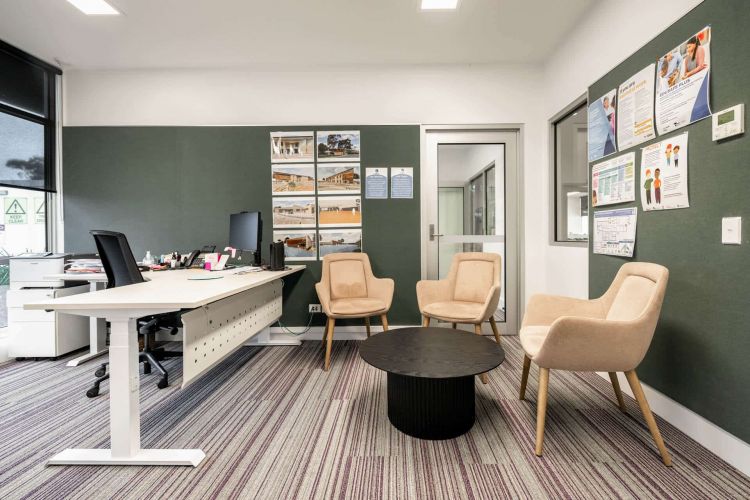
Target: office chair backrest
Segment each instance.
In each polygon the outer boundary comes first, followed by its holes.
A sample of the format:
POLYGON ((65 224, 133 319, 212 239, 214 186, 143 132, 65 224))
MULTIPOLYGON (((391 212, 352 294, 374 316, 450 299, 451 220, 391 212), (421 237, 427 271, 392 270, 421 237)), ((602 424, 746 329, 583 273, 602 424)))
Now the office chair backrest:
POLYGON ((111 288, 144 282, 145 281, 138 267, 126 237, 123 233, 101 230, 93 230, 89 232, 93 235, 101 261, 108 279, 107 288, 111 288))

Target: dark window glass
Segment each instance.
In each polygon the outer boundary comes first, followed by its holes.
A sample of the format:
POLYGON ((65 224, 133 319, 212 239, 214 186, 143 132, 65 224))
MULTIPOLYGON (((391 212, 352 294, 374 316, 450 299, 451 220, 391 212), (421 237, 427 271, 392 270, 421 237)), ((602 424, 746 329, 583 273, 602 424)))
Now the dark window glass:
POLYGON ((45 189, 45 132, 44 125, 30 121, 0 112, 0 184, 14 185, 20 187, 45 189))

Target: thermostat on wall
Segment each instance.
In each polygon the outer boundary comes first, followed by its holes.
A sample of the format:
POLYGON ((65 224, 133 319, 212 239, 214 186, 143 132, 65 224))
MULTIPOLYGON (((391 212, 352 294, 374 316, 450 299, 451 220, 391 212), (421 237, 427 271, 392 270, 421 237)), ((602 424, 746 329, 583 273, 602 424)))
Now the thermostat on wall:
POLYGON ((716 113, 712 115, 712 139, 716 141, 740 134, 744 134, 744 103, 743 103, 716 113))

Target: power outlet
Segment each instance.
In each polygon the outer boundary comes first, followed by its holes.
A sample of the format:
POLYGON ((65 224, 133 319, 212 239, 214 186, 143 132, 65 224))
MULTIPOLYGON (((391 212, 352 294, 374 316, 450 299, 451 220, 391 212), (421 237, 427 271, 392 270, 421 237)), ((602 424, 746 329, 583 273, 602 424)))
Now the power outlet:
POLYGON ((322 313, 322 306, 319 304, 309 304, 308 312, 311 313, 322 313))

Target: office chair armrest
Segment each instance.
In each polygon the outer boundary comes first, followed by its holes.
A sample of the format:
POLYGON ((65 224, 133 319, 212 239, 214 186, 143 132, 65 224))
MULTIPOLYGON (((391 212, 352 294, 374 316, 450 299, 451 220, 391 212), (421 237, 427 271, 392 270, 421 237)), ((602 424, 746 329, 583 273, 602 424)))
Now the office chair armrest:
POLYGON ((572 316, 588 318, 603 318, 605 315, 602 302, 598 299, 592 300, 580 299, 568 297, 542 294, 535 294, 530 299, 527 305, 521 327, 533 325, 536 326, 546 326, 550 325, 559 318, 565 316, 572 316))
POLYGON ((439 302, 450 301, 452 297, 452 292, 450 280, 423 280, 416 283, 416 290, 419 308, 421 313, 426 306, 432 303, 439 302))

